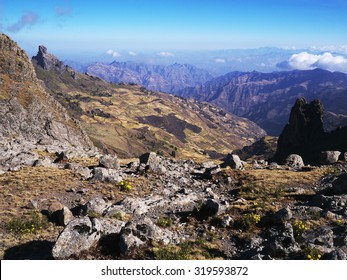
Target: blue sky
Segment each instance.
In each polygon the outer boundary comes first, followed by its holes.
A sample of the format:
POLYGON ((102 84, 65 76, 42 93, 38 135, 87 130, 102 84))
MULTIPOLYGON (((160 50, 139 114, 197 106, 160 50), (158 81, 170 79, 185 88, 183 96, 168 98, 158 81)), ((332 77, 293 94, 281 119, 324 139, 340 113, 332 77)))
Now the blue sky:
POLYGON ((82 51, 86 53, 111 50, 125 50, 135 52, 146 50, 154 50, 169 55, 172 50, 208 50, 242 48, 253 48, 267 46, 305 48, 311 47, 340 46, 347 45, 347 0, 263 0, 259 1, 251 0, 216 0, 212 1, 198 0, 172 1, 168 0, 156 1, 144 0, 140 1, 132 0, 115 1, 45 0, 26 1, 22 0, 0 0, 0 30, 9 35, 26 49, 36 48, 42 43, 55 52, 82 51))

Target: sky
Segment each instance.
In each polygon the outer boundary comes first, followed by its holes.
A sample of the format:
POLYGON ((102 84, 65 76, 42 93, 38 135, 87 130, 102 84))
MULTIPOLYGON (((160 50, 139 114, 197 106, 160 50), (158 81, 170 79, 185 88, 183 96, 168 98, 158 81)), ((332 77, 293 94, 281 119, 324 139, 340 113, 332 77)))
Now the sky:
POLYGON ((135 56, 141 51, 151 50, 156 51, 158 55, 165 57, 173 56, 175 51, 191 50, 211 50, 255 48, 269 46, 285 48, 347 48, 347 0, 239 0, 178 0, 146 1, 130 0, 115 1, 105 0, 92 1, 80 0, 0 0, 0 30, 10 36, 29 52, 42 43, 55 53, 74 52, 94 53, 102 52, 114 57, 119 56, 121 51, 127 51, 128 55, 135 56))

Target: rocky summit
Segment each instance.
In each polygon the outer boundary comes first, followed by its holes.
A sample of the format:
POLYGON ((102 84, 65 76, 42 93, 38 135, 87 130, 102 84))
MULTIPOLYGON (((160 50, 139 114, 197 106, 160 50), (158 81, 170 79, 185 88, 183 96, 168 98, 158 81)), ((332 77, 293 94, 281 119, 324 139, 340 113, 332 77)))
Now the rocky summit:
MULTIPOLYGON (((181 157, 150 150, 153 146, 147 144, 142 154, 130 159, 93 147, 78 122, 70 117, 67 112, 83 120, 88 117, 92 121, 87 134, 105 138, 116 126, 116 121, 124 124, 124 131, 133 127, 138 123, 166 128, 167 136, 175 134, 179 140, 191 144, 189 137, 196 137, 205 122, 212 127, 213 114, 203 114, 206 109, 219 112, 220 120, 229 120, 226 114, 217 107, 199 103, 190 103, 179 98, 151 92, 147 90, 113 86, 97 78, 78 73, 60 63, 41 46, 35 60, 37 73, 45 77, 44 84, 39 81, 27 56, 10 38, 2 34, 0 42, 1 81, 0 172, 0 259, 154 259, 158 260, 209 259, 269 260, 274 259, 347 260, 347 175, 346 150, 321 150, 320 156, 324 165, 308 166, 305 154, 291 150, 288 156, 282 145, 304 137, 308 147, 318 137, 334 146, 324 146, 324 148, 339 148, 341 136, 346 135, 343 128, 328 134, 322 130, 321 116, 322 108, 318 101, 308 104, 303 98, 296 102, 284 137, 280 138, 277 152, 286 160, 271 163, 261 156, 272 154, 274 138, 265 137, 236 154, 229 150, 221 160, 215 161, 202 157, 196 160, 188 153, 181 157), (203 121, 199 123, 175 114, 165 114, 164 107, 174 106, 175 102, 193 114, 188 108, 196 106, 207 106, 197 114, 203 121), (158 119, 159 115, 146 115, 153 102, 167 119, 158 119), (44 85, 67 107, 67 111, 45 90, 44 85), (174 131, 165 125, 173 121, 180 128, 174 131), (126 96, 125 100, 135 99, 131 106, 119 99, 126 96), (131 117, 130 112, 138 114, 137 123, 131 117), (113 110, 108 110, 111 101, 117 104, 113 110), (118 115, 113 111, 117 107, 123 113, 118 115), (89 85, 90 91, 80 89, 89 85), (76 89, 81 90, 74 95, 76 89)), ((223 141, 230 141, 229 135, 219 134, 223 141)), ((216 145, 206 133, 202 138, 216 145)), ((130 145, 134 138, 125 138, 130 145)))

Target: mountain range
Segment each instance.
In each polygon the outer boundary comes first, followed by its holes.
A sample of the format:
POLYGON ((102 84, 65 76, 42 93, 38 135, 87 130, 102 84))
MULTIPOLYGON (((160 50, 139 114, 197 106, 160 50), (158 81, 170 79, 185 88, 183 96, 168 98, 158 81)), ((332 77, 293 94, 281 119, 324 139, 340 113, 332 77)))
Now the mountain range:
POLYGON ((142 85, 150 90, 160 91, 162 92, 173 93, 186 87, 193 86, 206 82, 213 77, 205 70, 201 69, 189 64, 180 64, 176 63, 168 66, 160 65, 154 65, 131 62, 119 62, 115 61, 109 64, 107 64, 98 62, 87 67, 87 74, 99 77, 109 82, 116 83, 121 83, 119 82, 142 85))
MULTIPOLYGON (((172 154, 182 157, 219 157, 231 151, 250 144, 265 135, 265 131, 249 120, 228 113, 214 105, 192 100, 188 100, 169 94, 151 91, 141 86, 109 83, 96 77, 86 74, 82 74, 67 66, 56 57, 48 52, 44 46, 40 46, 37 55, 32 58, 37 77, 43 81, 47 89, 69 112, 74 117, 78 119, 95 145, 104 150, 115 152, 120 156, 127 158, 139 156, 146 150, 159 152, 168 155, 172 154)), ((184 70, 193 69, 187 66, 173 65, 172 68, 184 70)), ((171 79, 183 72, 179 71, 175 74, 171 71, 171 79)), ((169 68, 165 68, 166 74, 169 68)), ((137 69, 134 63, 134 69, 137 69)), ((142 70, 141 66, 138 70, 142 70)))
POLYGON ((219 106, 229 112, 250 119, 266 130, 269 135, 279 135, 288 119, 291 107, 297 98, 304 97, 309 100, 316 99, 320 99, 326 111, 326 116, 324 120, 325 129, 329 131, 339 126, 347 124, 347 109, 345 105, 347 102, 347 75, 343 73, 326 71, 321 69, 316 69, 312 70, 300 70, 266 73, 254 72, 231 72, 227 74, 213 79, 203 84, 181 90, 177 95, 187 98, 193 98, 201 101, 205 101, 219 106))

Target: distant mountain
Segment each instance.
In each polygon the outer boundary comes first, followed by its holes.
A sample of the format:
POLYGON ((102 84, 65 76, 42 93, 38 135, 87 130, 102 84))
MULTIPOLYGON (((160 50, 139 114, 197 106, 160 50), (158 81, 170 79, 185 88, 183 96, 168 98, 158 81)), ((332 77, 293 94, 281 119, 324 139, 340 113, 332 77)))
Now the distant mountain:
MULTIPOLYGON (((68 110, 70 114, 81 121, 83 127, 96 146, 104 150, 113 151, 124 158, 136 157, 147 151, 154 151, 167 155, 171 154, 183 158, 217 158, 231 151, 252 143, 265 135, 265 131, 249 120, 227 113, 217 106, 192 100, 188 100, 169 94, 150 91, 140 86, 116 84, 112 84, 93 76, 82 74, 63 64, 54 56, 48 53, 46 48, 39 46, 39 52, 33 59, 37 75, 45 84, 47 88, 58 101, 68 110)), ((188 65, 183 67, 189 69, 188 65)))
POLYGON ((227 111, 240 116, 248 118, 253 121, 266 130, 269 135, 279 135, 288 119, 292 105, 298 97, 304 97, 308 100, 317 99, 321 100, 325 108, 327 117, 324 121, 325 129, 330 131, 340 125, 344 125, 347 121, 347 74, 336 72, 331 72, 319 69, 314 70, 265 73, 255 72, 231 72, 227 74, 211 80, 202 85, 188 88, 179 91, 178 95, 187 98, 193 98, 202 101, 206 101, 218 105, 227 111))
POLYGON ((87 69, 87 73, 90 75, 96 76, 109 82, 118 83, 122 82, 125 83, 131 83, 143 86, 150 90, 160 91, 169 93, 173 93, 186 87, 193 86, 204 83, 213 78, 207 71, 188 64, 174 64, 166 66, 160 65, 154 65, 131 62, 119 62, 115 61, 110 64, 105 64, 100 62, 90 65, 87 69))

